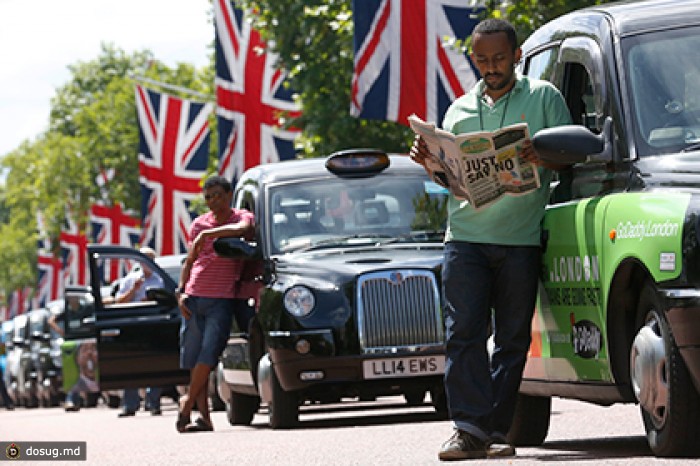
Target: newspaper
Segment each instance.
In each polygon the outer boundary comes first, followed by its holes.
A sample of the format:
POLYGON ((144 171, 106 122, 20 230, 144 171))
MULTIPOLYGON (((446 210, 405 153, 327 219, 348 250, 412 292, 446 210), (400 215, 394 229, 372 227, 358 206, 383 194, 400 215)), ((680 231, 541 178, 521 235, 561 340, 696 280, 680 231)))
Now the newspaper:
POLYGON ((527 122, 508 126, 493 132, 486 131, 460 134, 456 135, 436 127, 434 123, 427 123, 415 115, 411 115, 408 119, 411 127, 415 133, 423 137, 428 147, 431 156, 426 159, 427 168, 433 173, 433 180, 449 189, 452 194, 459 199, 468 200, 475 209, 481 209, 495 202, 505 195, 521 195, 539 188, 540 180, 536 165, 522 160, 518 155, 522 141, 529 138, 527 122))

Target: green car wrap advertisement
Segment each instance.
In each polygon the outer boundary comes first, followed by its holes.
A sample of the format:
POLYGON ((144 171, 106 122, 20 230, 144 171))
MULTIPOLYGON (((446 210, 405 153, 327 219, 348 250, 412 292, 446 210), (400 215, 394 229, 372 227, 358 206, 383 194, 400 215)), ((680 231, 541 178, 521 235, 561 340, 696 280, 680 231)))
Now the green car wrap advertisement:
POLYGON ((624 261, 633 260, 642 264, 656 283, 677 278, 681 272, 683 224, 691 195, 661 191, 640 193, 622 193, 551 206, 546 212, 543 227, 546 240, 537 310, 533 322, 533 339, 525 377, 565 381, 611 382, 612 376, 607 348, 607 317, 611 283, 616 272, 624 261))

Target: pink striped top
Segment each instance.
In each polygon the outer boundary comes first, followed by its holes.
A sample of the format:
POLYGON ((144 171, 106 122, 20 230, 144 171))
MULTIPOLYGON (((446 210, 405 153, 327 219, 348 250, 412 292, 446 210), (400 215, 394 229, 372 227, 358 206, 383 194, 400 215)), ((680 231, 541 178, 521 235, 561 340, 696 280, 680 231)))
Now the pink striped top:
MULTIPOLYGON (((236 285, 239 279, 242 268, 242 261, 222 257, 216 254, 213 248, 214 238, 207 238, 201 251, 192 266, 189 279, 185 287, 185 291, 188 295, 215 298, 236 298, 236 285)), ((253 214, 247 211, 232 208, 230 217, 224 223, 217 223, 215 217, 211 211, 197 217, 190 226, 188 248, 191 248, 191 243, 201 231, 226 224, 236 223, 247 220, 251 225, 255 222, 253 214)))

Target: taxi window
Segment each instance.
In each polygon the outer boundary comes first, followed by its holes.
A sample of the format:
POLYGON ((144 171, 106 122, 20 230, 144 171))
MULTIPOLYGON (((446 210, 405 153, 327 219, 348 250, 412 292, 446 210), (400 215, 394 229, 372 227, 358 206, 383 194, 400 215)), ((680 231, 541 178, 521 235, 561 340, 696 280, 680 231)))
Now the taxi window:
POLYGON ((552 78, 558 54, 558 48, 552 47, 534 55, 528 59, 526 66, 525 74, 530 77, 548 81, 552 81, 552 78))
POLYGON ((269 210, 270 237, 273 253, 285 252, 335 238, 354 236, 359 238, 383 236, 390 238, 409 234, 415 229, 444 230, 446 216, 443 207, 446 191, 427 187, 425 177, 407 176, 403 177, 377 177, 358 179, 336 179, 277 186, 270 190, 269 210), (438 210, 435 215, 424 214, 427 209, 438 210), (438 199, 437 203, 428 202, 433 198, 438 199))

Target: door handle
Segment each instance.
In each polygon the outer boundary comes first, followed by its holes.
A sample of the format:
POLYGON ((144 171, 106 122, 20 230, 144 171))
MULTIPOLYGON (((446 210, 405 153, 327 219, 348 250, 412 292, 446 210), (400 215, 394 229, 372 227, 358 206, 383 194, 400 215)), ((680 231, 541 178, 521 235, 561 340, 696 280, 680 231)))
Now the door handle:
POLYGON ((100 335, 103 337, 116 337, 120 335, 120 329, 103 329, 105 330, 101 330, 100 335))

